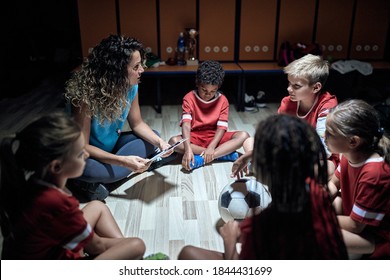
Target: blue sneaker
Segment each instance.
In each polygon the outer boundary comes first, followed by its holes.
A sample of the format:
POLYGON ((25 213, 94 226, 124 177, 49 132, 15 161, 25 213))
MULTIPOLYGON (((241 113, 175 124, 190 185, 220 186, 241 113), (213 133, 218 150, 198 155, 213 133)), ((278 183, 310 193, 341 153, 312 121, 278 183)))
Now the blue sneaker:
POLYGON ((190 164, 190 166, 191 170, 201 167, 204 165, 204 158, 199 155, 194 155, 194 165, 191 161, 190 164))
POLYGON ((237 152, 233 152, 227 155, 223 156, 222 156, 216 159, 216 160, 223 161, 234 161, 238 159, 238 157, 239 157, 237 152))

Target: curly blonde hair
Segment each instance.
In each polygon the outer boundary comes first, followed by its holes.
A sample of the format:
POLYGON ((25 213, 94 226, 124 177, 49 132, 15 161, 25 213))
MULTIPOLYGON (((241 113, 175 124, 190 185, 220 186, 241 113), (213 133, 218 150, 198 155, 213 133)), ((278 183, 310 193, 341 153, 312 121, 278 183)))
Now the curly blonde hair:
POLYGON ((143 61, 145 53, 141 42, 134 38, 130 38, 117 35, 110 35, 93 48, 92 52, 88 55, 87 59, 82 65, 80 70, 73 73, 72 77, 67 81, 65 91, 65 97, 74 107, 86 109, 86 114, 91 117, 97 118, 101 124, 106 120, 110 122, 121 117, 122 111, 127 104, 127 93, 131 86, 128 77, 128 72, 127 68, 135 51, 139 51, 143 61))

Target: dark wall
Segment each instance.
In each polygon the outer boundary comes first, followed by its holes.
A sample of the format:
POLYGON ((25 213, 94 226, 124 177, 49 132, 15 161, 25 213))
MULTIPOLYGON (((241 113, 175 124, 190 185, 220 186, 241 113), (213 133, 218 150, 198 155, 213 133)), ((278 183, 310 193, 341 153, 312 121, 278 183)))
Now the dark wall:
POLYGON ((38 85, 47 78, 55 76, 67 75, 71 69, 80 63, 82 59, 77 7, 77 0, 36 0, 32 1, 24 0, 19 1, 9 1, 6 7, 2 8, 1 17, 2 34, 0 43, 1 47, 0 62, 0 72, 1 98, 18 96, 27 92, 38 85))

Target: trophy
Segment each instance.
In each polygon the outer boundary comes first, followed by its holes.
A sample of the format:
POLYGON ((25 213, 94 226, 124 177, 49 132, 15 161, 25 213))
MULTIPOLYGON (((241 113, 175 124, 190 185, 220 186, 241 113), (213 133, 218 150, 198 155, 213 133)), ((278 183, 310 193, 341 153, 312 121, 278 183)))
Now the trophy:
POLYGON ((187 46, 188 54, 187 65, 198 65, 198 61, 195 56, 196 54, 196 46, 197 42, 196 37, 198 34, 198 32, 194 29, 192 28, 187 31, 187 46))

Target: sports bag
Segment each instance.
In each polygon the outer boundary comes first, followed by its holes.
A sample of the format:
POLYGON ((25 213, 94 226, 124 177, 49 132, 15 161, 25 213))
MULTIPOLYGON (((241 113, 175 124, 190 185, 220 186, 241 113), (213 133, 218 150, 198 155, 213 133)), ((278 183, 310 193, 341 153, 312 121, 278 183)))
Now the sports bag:
POLYGON ((302 57, 308 54, 318 55, 322 55, 322 50, 319 44, 315 43, 297 43, 291 44, 291 43, 287 41, 282 43, 279 50, 278 59, 278 65, 281 66, 286 66, 293 61, 302 57))

